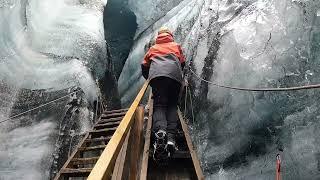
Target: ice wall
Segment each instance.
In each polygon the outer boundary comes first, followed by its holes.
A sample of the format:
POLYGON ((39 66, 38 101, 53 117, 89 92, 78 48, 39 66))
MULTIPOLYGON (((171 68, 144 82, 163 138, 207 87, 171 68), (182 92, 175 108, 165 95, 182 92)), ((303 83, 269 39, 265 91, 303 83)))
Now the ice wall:
POLYGON ((90 72, 94 72, 98 76, 102 76, 104 72, 104 62, 106 53, 102 21, 103 2, 97 1, 89 1, 85 3, 78 1, 66 1, 62 0, 56 1, 28 1, 12 0, 5 2, 0 12, 2 18, 0 19, 1 37, 1 41, 0 45, 3 50, 1 53, 1 79, 11 83, 12 84, 31 89, 62 89, 68 86, 76 85, 89 86, 93 82, 90 72))
MULTIPOLYGON (((184 50, 193 70, 203 78, 222 84, 243 87, 285 87, 319 83, 319 73, 318 69, 319 61, 319 15, 320 1, 283 0, 186 0, 165 8, 170 10, 164 13, 153 11, 152 20, 146 18, 142 12, 146 6, 134 6, 134 10, 137 16, 139 28, 145 27, 137 37, 136 42, 130 54, 119 80, 119 90, 124 104, 128 104, 136 94, 143 81, 140 70, 140 63, 146 50, 146 45, 155 35, 158 28, 165 25, 173 30, 176 40, 183 45, 184 50), (148 28, 145 24, 151 24, 148 28)), ((283 168, 283 179, 319 179, 319 135, 318 108, 319 90, 276 93, 269 92, 263 93, 241 92, 222 89, 210 86, 191 75, 190 81, 196 114, 197 123, 193 127, 193 136, 208 179, 275 179, 275 156, 282 148, 283 168)), ((152 4, 147 4, 149 9, 155 8, 160 0, 152 4)))
POLYGON ((5 120, 11 116, 63 96, 73 91, 72 87, 80 87, 85 93, 75 97, 80 101, 75 105, 70 105, 73 97, 66 98, 43 108, 20 117, 0 124, 0 179, 50 179, 50 169, 58 164, 52 165, 54 159, 59 159, 59 152, 65 152, 64 146, 68 146, 65 155, 67 155, 69 147, 73 147, 77 142, 79 135, 88 129, 92 120, 92 114, 89 110, 89 105, 97 96, 98 91, 95 80, 104 76, 106 60, 106 46, 103 25, 103 7, 107 1, 95 0, 84 1, 80 0, 0 0, 0 121, 5 120), (59 139, 62 135, 63 139, 59 139))

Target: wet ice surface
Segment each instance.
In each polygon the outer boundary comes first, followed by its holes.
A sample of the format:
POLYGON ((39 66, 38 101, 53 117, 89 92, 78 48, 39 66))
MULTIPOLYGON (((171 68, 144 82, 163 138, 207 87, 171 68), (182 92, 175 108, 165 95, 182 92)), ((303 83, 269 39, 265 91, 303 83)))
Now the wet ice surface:
POLYGON ((164 0, 156 0, 158 1, 150 0, 129 0, 128 3, 130 9, 134 11, 137 17, 137 21, 138 25, 137 34, 139 34, 147 28, 147 27, 152 26, 152 24, 166 15, 166 13, 170 11, 172 7, 174 7, 184 0, 170 0, 172 1, 164 0))
MULTIPOLYGON (((185 0, 171 9, 162 19, 153 21, 154 25, 138 38, 127 61, 119 81, 119 88, 124 104, 130 102, 143 82, 140 72, 140 63, 143 57, 146 44, 155 36, 156 30, 163 25, 170 27, 175 33, 176 40, 182 44, 188 60, 192 60, 192 68, 208 80, 227 85, 246 87, 287 87, 319 83, 319 30, 320 22, 319 15, 320 1, 262 0, 239 0, 234 1, 214 0, 185 0)), ((197 108, 197 123, 193 128, 193 135, 204 170, 208 179, 275 179, 275 157, 279 149, 283 149, 282 157, 283 161, 283 179, 320 179, 319 162, 319 102, 319 90, 275 93, 254 93, 231 91, 210 86, 206 89, 206 85, 200 83, 198 79, 192 78, 191 83, 197 108)), ((141 7, 137 12, 145 9, 141 7)), ((153 17, 159 17, 159 13, 153 17)))
POLYGON ((68 1, 60 0, 55 2, 51 1, 13 1, 6 1, 11 4, 1 9, 0 27, 2 33, 0 38, 1 56, 1 79, 11 83, 25 88, 34 89, 62 89, 68 86, 80 85, 89 87, 93 80, 88 70, 88 67, 99 76, 103 75, 104 69, 102 60, 105 56, 105 45, 102 22, 102 3, 96 4, 100 1, 89 1, 85 4, 81 4, 76 1, 68 1))
MULTIPOLYGON (((62 124, 78 123, 80 127, 75 130, 76 136, 89 128, 92 114, 84 104, 94 100, 97 95, 95 79, 104 75, 106 56, 106 51, 103 26, 103 6, 107 1, 95 0, 84 1, 78 0, 59 0, 55 1, 47 0, 0 0, 0 117, 0 121, 4 120, 18 112, 29 109, 26 104, 22 109, 11 109, 17 102, 22 103, 23 99, 17 99, 17 95, 24 89, 38 90, 45 89, 45 93, 54 92, 76 86, 81 88, 85 93, 83 101, 78 108, 81 118, 73 117, 66 120, 81 122, 62 122, 62 124)), ((26 179, 31 180, 48 179, 53 159, 53 155, 57 148, 61 148, 61 142, 56 142, 59 135, 59 130, 65 111, 70 107, 65 105, 70 98, 66 98, 55 105, 62 107, 47 106, 42 109, 10 121, 0 124, 0 179, 26 179), (58 112, 51 112, 52 108, 58 112)), ((39 103, 34 102, 33 107, 53 99, 39 96, 33 98, 39 98, 39 103)), ((56 98, 66 95, 66 93, 56 94, 56 98)), ((71 129, 75 127, 66 127, 71 129)))
POLYGON ((21 179, 21 178, 30 180, 33 179, 43 179, 49 175, 49 169, 51 165, 50 157, 53 151, 53 145, 50 141, 50 136, 55 130, 55 126, 51 119, 46 120, 41 121, 43 122, 33 124, 32 126, 28 126, 15 129, 7 133, 2 127, 0 135, 1 144, 0 149, 0 158, 2 161, 0 164, 0 179, 21 179))

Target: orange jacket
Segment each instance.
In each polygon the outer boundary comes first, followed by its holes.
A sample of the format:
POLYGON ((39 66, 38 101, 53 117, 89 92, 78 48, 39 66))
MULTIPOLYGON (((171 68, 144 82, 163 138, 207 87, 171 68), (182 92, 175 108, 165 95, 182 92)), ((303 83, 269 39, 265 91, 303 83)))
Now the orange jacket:
POLYGON ((172 34, 168 33, 163 33, 158 35, 156 39, 156 44, 150 48, 144 57, 141 67, 143 76, 148 79, 148 75, 150 79, 161 76, 165 76, 174 79, 178 81, 182 81, 182 70, 181 66, 184 66, 185 62, 185 58, 182 51, 181 46, 174 41, 172 34))

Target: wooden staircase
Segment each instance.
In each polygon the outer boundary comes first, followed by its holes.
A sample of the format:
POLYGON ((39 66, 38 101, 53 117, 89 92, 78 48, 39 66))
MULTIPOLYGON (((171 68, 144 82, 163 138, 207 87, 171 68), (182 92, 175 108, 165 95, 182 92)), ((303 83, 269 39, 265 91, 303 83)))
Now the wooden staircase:
POLYGON ((92 169, 96 163, 112 136, 118 127, 121 121, 129 109, 119 109, 121 110, 106 111, 104 112, 93 127, 91 131, 88 132, 65 164, 58 173, 55 178, 55 180, 65 179, 69 179, 71 177, 88 177, 92 169))
POLYGON ((145 108, 140 104, 144 95, 148 89, 148 80, 143 86, 135 99, 129 109, 124 109, 109 111, 105 111, 98 120, 93 129, 88 132, 56 176, 54 180, 67 179, 110 180, 135 179, 145 180, 149 179, 154 180, 158 180, 194 179, 203 180, 204 178, 201 167, 194 148, 192 144, 188 129, 180 110, 178 110, 178 114, 181 126, 177 130, 176 142, 179 149, 171 156, 167 166, 159 166, 159 163, 154 161, 152 157, 153 148, 152 143, 152 124, 153 106, 152 93, 149 94, 148 106, 145 108))

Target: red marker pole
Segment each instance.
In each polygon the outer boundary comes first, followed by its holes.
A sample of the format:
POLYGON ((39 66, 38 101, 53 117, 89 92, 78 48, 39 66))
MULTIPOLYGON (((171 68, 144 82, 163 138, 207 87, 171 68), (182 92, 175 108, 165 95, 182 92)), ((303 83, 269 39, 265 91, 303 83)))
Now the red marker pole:
POLYGON ((276 180, 281 180, 281 159, 280 154, 277 154, 276 159, 276 180))

